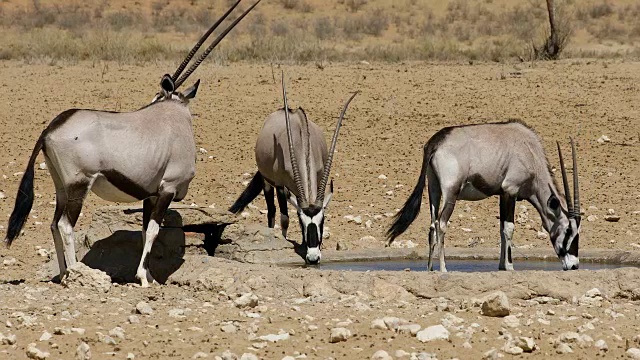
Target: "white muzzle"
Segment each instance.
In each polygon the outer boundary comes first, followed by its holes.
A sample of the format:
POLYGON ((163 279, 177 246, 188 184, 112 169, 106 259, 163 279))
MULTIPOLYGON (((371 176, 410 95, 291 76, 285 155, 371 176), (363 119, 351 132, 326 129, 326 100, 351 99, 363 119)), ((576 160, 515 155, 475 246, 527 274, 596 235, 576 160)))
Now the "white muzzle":
POLYGON ((561 260, 563 268, 563 270, 575 270, 579 268, 579 258, 575 256, 570 254, 566 254, 561 260))
POLYGON ((319 247, 314 247, 316 248, 309 248, 307 249, 306 258, 307 263, 312 264, 316 264, 320 262, 321 257, 321 253, 319 247))

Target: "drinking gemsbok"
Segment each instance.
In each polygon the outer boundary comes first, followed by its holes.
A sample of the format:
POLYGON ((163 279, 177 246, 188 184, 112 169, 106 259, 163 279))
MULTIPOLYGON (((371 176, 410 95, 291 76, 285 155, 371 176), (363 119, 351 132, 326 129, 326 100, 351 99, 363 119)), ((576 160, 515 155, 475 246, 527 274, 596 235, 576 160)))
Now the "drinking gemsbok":
POLYGON ((500 223, 501 235, 500 270, 513 270, 512 253, 512 237, 514 229, 514 214, 517 200, 526 200, 534 206, 540 215, 543 227, 550 235, 551 243, 565 270, 579 268, 578 248, 581 218, 580 211, 577 162, 574 144, 571 139, 573 166, 574 200, 572 204, 559 142, 558 148, 565 195, 561 195, 555 183, 540 139, 535 132, 520 121, 448 127, 434 134, 424 147, 423 162, 417 185, 387 232, 390 243, 407 229, 419 214, 426 177, 428 188, 431 222, 429 233, 429 252, 428 269, 432 270, 432 256, 435 246, 439 244, 440 270, 446 271, 444 255, 444 238, 449 220, 457 200, 477 201, 495 195, 500 195, 500 223), (444 206, 440 210, 441 200, 444 206))
POLYGON ((288 107, 283 73, 282 83, 284 107, 268 116, 258 137, 255 150, 258 171, 247 187, 229 210, 234 213, 240 212, 263 191, 267 203, 268 213, 268 226, 274 228, 275 222, 274 187, 276 191, 281 215, 281 227, 283 235, 286 239, 289 222, 287 200, 296 208, 306 249, 305 263, 317 264, 321 258, 320 250, 323 234, 324 214, 333 193, 333 180, 330 185, 329 192, 325 197, 325 192, 328 181, 340 127, 347 108, 357 92, 350 97, 344 106, 337 123, 330 148, 328 152, 323 133, 320 127, 308 119, 302 107, 292 111, 288 107), (289 191, 295 196, 289 196, 289 191))

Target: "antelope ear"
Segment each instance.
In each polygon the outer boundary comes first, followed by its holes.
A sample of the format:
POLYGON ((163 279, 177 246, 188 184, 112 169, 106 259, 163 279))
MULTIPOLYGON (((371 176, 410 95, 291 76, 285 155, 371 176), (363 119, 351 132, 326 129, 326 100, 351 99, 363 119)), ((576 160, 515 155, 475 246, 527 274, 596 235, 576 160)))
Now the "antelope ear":
POLYGON ((554 195, 552 194, 549 198, 547 202, 547 204, 548 208, 552 210, 556 218, 560 216, 562 210, 561 208, 559 199, 554 195))
POLYGON ((169 95, 173 93, 175 90, 175 86, 174 82, 169 74, 165 74, 162 78, 160 85, 165 95, 169 95))
POLYGON ((184 98, 189 99, 191 99, 195 97, 200 83, 200 79, 198 79, 195 84, 187 89, 183 94, 184 98))
POLYGON ((333 193, 334 185, 333 179, 331 179, 330 184, 329 193, 325 195, 325 198, 322 205, 323 209, 326 209, 328 205, 332 198, 333 193))
POLYGON ((299 213, 301 210, 298 204, 296 196, 291 194, 291 192, 287 189, 285 187, 285 195, 289 203, 296 208, 296 209, 299 213))

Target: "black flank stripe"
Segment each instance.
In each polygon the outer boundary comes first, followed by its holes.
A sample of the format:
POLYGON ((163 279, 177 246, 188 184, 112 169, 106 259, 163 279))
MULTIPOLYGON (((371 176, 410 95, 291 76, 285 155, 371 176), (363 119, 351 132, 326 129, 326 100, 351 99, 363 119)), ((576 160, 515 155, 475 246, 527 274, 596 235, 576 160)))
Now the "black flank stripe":
POLYGON ((101 172, 109 182, 121 191, 139 200, 145 199, 153 195, 153 194, 134 182, 121 173, 116 170, 106 170, 101 172))

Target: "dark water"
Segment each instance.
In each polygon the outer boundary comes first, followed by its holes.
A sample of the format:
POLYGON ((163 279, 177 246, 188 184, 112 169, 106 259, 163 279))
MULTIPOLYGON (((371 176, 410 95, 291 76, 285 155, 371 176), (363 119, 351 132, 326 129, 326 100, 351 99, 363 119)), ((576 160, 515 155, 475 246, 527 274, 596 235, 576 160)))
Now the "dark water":
MULTIPOLYGON (((427 271, 427 262, 424 260, 385 260, 383 261, 332 262, 322 263, 316 267, 322 270, 368 271, 380 270, 393 271, 402 271, 406 269, 413 271, 427 271)), ((498 271, 498 260, 446 260, 447 271, 476 272, 481 272, 498 271)), ((562 266, 560 261, 523 260, 514 262, 514 270, 529 270, 562 271, 562 266)), ((582 261, 580 264, 580 270, 589 270, 610 269, 624 267, 629 265, 614 264, 582 261)), ((434 270, 439 270, 439 263, 436 259, 434 263, 434 270)))

